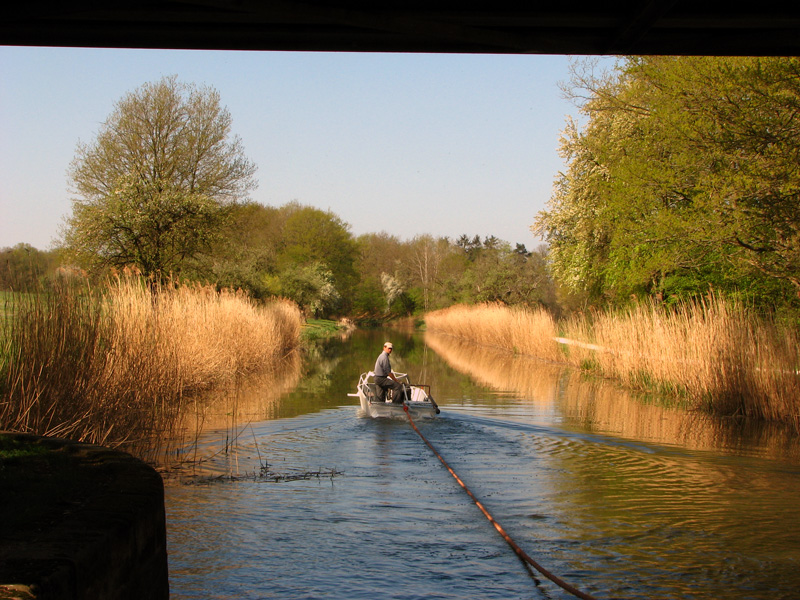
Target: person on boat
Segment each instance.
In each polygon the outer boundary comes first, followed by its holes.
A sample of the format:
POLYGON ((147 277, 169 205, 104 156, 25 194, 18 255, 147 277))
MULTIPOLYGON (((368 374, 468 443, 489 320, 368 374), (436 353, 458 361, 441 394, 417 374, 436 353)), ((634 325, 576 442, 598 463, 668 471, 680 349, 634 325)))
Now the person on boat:
POLYGON ((398 403, 403 403, 403 386, 397 379, 393 373, 389 357, 393 350, 393 346, 391 342, 386 342, 383 347, 383 350, 377 359, 374 369, 374 380, 379 390, 379 398, 381 401, 385 400, 386 391, 390 389, 393 390, 393 402, 398 403))

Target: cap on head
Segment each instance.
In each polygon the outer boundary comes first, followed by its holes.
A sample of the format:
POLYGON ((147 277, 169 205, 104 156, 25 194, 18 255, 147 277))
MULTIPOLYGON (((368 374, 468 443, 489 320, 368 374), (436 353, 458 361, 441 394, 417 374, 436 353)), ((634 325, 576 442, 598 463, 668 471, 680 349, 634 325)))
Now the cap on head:
POLYGON ((393 347, 392 343, 391 342, 387 342, 384 344, 384 348, 387 348, 392 349, 393 347))

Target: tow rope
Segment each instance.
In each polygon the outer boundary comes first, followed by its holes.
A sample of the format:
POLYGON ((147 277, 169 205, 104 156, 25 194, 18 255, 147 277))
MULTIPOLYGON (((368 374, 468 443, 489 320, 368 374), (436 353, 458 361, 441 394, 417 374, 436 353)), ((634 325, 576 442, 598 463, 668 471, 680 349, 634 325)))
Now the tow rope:
POLYGON ((514 541, 475 496, 445 460, 419 430, 413 420, 407 406, 403 406, 412 427, 424 442, 469 496, 493 526, 514 551, 520 559, 535 569, 545 577, 566 591, 583 600, 598 600, 594 597, 579 590, 550 572, 535 561, 514 541))

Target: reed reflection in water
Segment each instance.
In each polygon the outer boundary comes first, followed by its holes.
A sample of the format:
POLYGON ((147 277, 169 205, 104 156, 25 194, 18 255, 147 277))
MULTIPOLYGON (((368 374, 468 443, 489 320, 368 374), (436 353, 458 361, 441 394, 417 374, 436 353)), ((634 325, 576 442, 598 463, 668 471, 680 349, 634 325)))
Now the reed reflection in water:
POLYGON ((585 375, 572 368, 506 352, 495 351, 448 336, 426 332, 425 343, 455 369, 484 385, 499 390, 515 392, 544 411, 554 412, 587 430, 627 438, 697 450, 737 451, 745 446, 771 456, 800 458, 800 445, 795 434, 788 428, 773 424, 739 421, 666 404, 657 397, 635 394, 612 382, 585 375))
MULTIPOLYGON (((608 576, 624 582, 617 590, 623 597, 660 596, 658 579, 687 597, 793 598, 800 583, 800 526, 800 443, 790 429, 773 425, 739 422, 657 403, 658 399, 637 397, 608 381, 588 379, 574 370, 465 343, 454 338, 428 333, 425 342, 454 368, 517 399, 498 409, 493 403, 477 402, 489 418, 530 422, 524 406, 532 407, 539 420, 563 419, 562 427, 576 435, 550 437, 545 430, 516 435, 517 452, 538 458, 536 470, 518 476, 538 479, 537 502, 543 504, 537 535, 557 541, 552 555, 568 561, 565 548, 576 548, 595 557, 608 576)), ((483 484, 502 486, 507 477, 479 467, 470 473, 483 484)), ((503 431, 506 425, 486 425, 490 430, 503 431)))
POLYGON ((796 440, 776 430, 739 428, 735 423, 639 400, 604 381, 588 381, 574 371, 433 336, 402 338, 398 333, 357 332, 351 340, 332 343, 305 365, 299 388, 270 404, 274 419, 237 426, 236 462, 223 449, 225 430, 205 434, 199 439, 209 473, 252 473, 264 458, 281 470, 336 468, 342 477, 275 484, 245 479, 196 485, 167 484, 167 504, 173 598, 247 597, 252 598, 538 598, 551 600, 572 597, 548 585, 536 586, 502 540, 404 421, 359 419, 355 400, 347 397, 362 366, 370 367, 385 338, 395 341, 397 366, 430 382, 443 414, 417 424, 513 538, 546 567, 597 598, 662 599, 794 599, 800 578, 800 463, 796 440))
MULTIPOLYGON (((189 471, 199 476, 208 466, 209 447, 220 446, 230 463, 225 472, 233 473, 237 471, 236 465, 239 446, 238 441, 248 424, 275 419, 282 416, 285 408, 280 398, 297 386, 302 373, 302 354, 295 350, 272 370, 237 379, 230 387, 213 390, 195 397, 180 417, 179 435, 165 442, 161 467, 168 471, 189 471)), ((212 457, 220 452, 218 448, 211 452, 212 457)))

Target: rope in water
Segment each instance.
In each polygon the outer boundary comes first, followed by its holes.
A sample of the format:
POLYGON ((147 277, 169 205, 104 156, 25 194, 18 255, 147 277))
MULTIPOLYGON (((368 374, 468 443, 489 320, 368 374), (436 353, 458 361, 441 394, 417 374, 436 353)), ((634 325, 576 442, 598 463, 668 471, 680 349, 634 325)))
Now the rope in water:
POLYGON ((514 551, 520 559, 535 569, 545 577, 566 591, 583 600, 597 600, 592 596, 579 590, 550 572, 535 561, 519 546, 513 540, 469 489, 460 478, 417 427, 412 418, 407 406, 403 406, 412 427, 424 442, 469 496, 498 532, 514 551))

